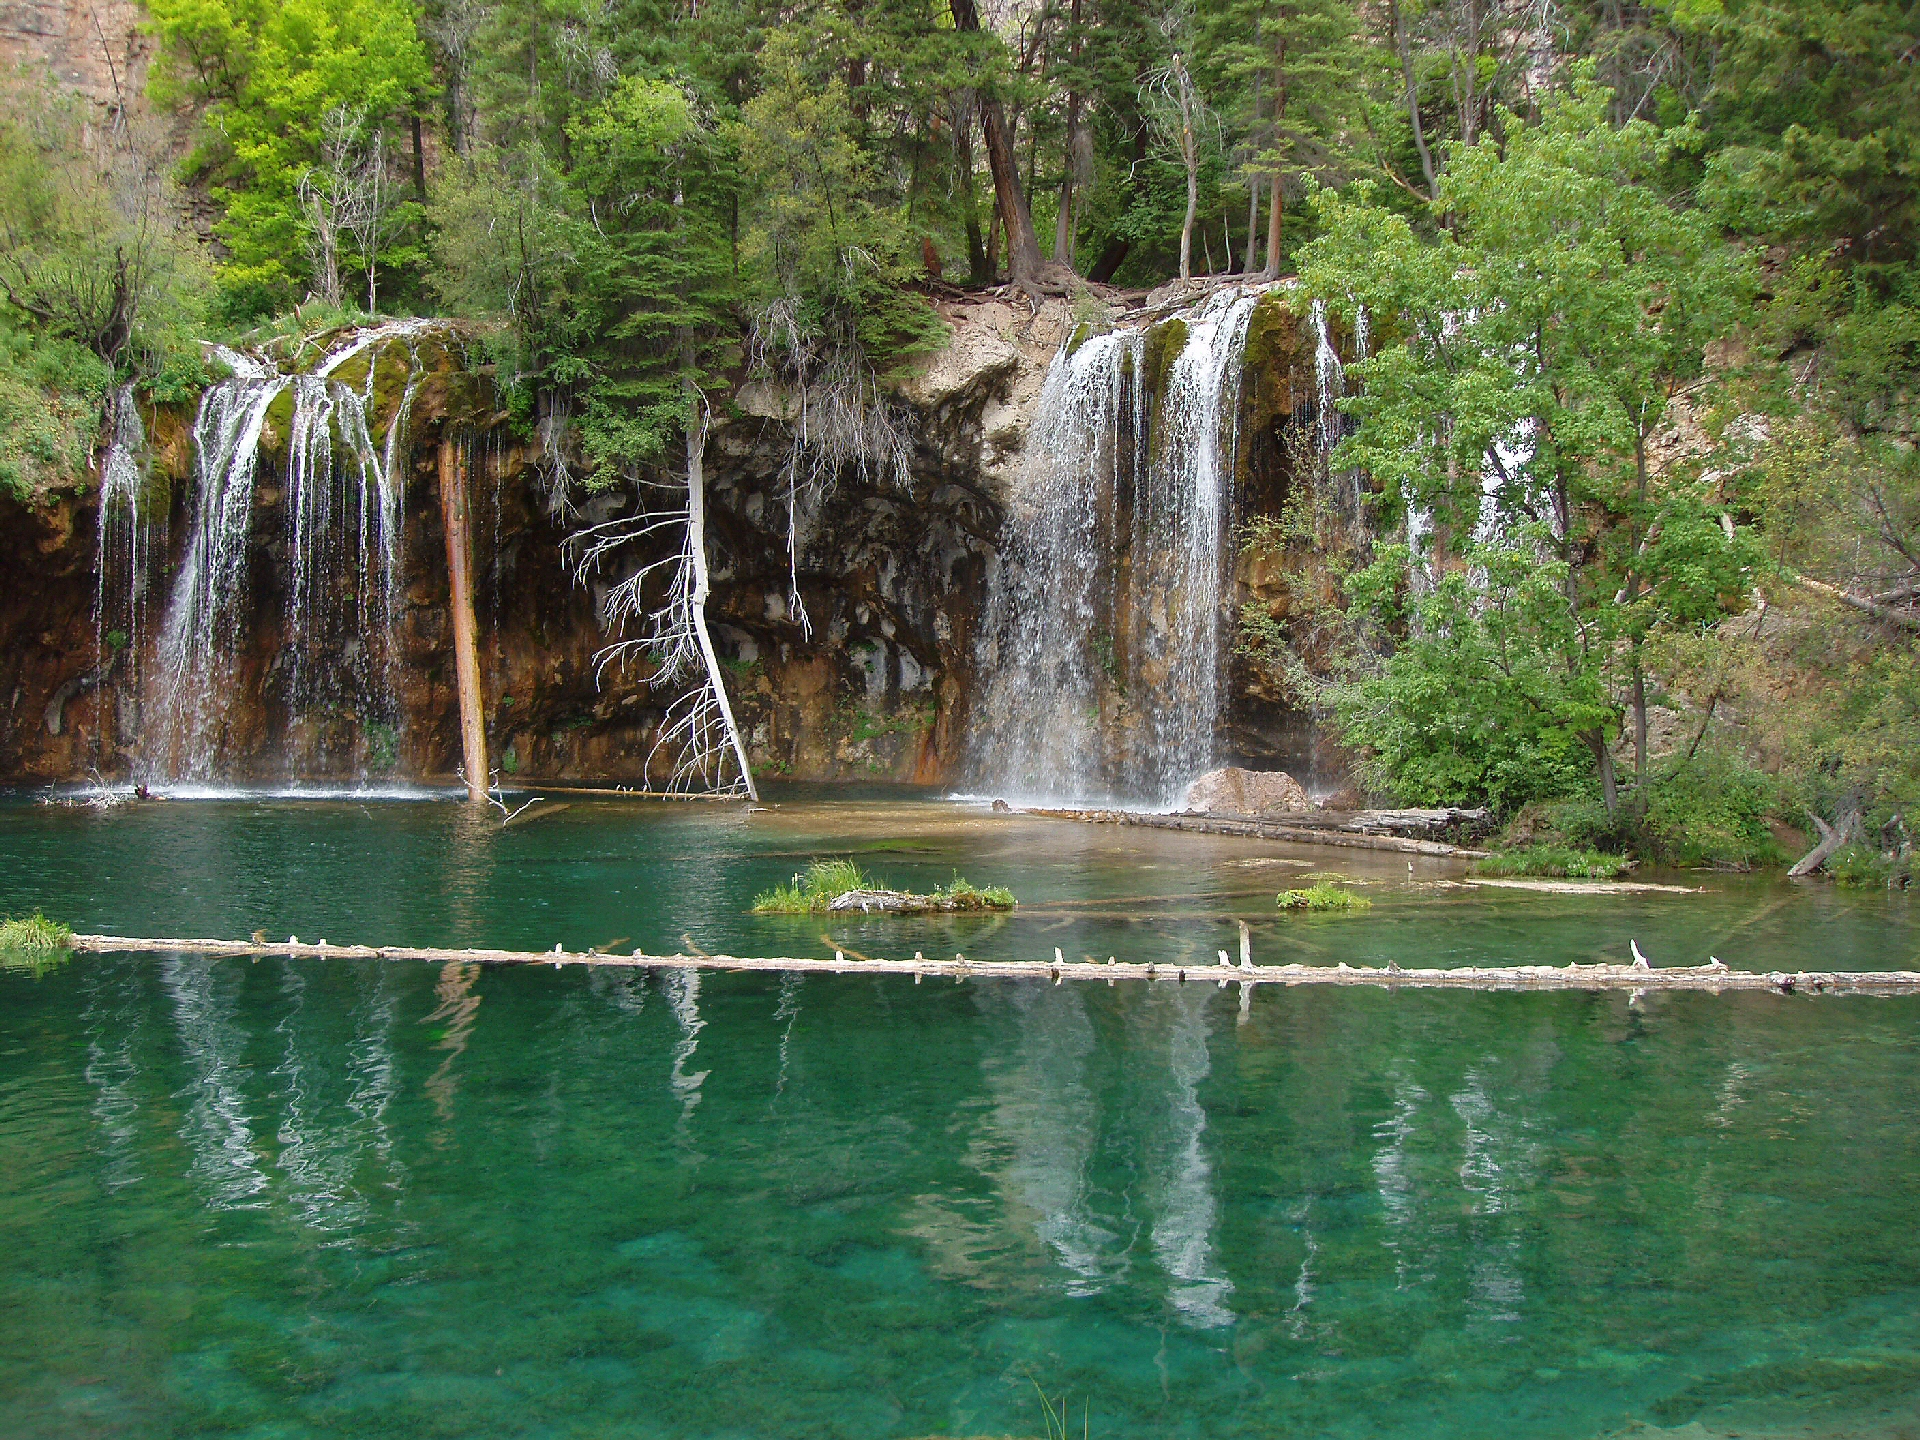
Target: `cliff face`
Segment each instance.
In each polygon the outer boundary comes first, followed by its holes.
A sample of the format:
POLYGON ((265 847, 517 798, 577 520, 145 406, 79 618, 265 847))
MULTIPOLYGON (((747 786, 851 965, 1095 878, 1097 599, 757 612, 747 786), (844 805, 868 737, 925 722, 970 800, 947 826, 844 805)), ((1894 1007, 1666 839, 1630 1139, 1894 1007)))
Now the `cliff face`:
MULTIPOLYGON (((1074 323, 1067 310, 986 299, 947 304, 952 343, 898 388, 895 414, 910 442, 906 470, 851 468, 795 498, 796 551, 789 561, 787 468, 796 418, 794 396, 747 383, 716 414, 707 460, 713 593, 708 615, 758 774, 799 779, 950 784, 963 779, 976 638, 1008 495, 1047 366, 1074 323)), ((618 515, 623 501, 585 496, 572 516, 552 515, 539 455, 493 412, 485 375, 460 374, 457 347, 444 348, 413 401, 391 683, 398 714, 390 727, 344 703, 291 716, 280 684, 288 651, 286 450, 270 436, 253 498, 246 635, 230 697, 230 777, 448 778, 458 754, 436 452, 443 435, 460 434, 469 451, 483 679, 491 753, 506 780, 638 783, 665 774, 652 746, 670 692, 651 688, 644 663, 599 667, 595 658, 610 642, 599 607, 618 570, 576 578, 562 548, 568 532, 618 515)), ((134 684, 135 657, 104 639, 96 622, 98 491, 83 483, 27 510, 0 499, 0 776, 41 780, 137 774, 148 712, 169 703, 147 652, 145 685, 134 684)), ((1240 509, 1278 510, 1297 480, 1285 435, 1312 388, 1312 342, 1285 338, 1298 321, 1282 317, 1250 365, 1240 509)), ((1236 761, 1311 766, 1312 728, 1238 659, 1221 741, 1236 761)), ((184 555, 192 483, 191 416, 148 413, 155 467, 169 501, 167 564, 184 555)), ((1285 583, 1242 562, 1234 600, 1274 605, 1285 583)), ((171 578, 154 579, 154 617, 164 605, 171 578)))

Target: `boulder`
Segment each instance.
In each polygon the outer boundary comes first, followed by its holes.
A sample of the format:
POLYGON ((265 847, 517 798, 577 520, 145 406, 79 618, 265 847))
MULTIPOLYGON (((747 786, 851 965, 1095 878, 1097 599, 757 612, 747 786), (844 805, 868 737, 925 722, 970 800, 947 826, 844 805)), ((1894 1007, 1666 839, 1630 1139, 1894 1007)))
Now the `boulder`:
POLYGON ((1238 767, 1223 767, 1204 774, 1189 787, 1184 800, 1184 809, 1191 813, 1221 813, 1245 815, 1261 815, 1310 811, 1314 807, 1304 789, 1286 772, 1252 771, 1238 767))

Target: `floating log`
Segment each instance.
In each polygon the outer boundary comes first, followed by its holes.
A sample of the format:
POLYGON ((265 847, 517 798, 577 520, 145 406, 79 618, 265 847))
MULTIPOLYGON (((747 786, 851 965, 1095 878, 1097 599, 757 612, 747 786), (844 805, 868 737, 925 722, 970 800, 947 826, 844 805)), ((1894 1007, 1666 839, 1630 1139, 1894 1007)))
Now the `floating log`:
POLYGON ((783 957, 749 957, 720 954, 617 955, 556 949, 548 952, 312 943, 75 935, 70 948, 89 953, 185 953, 218 956, 473 963, 502 966, 531 965, 797 973, 890 974, 957 979, 1083 980, 1262 985, 1525 991, 1762 991, 1786 994, 1920 995, 1920 972, 1757 972, 1734 970, 1721 964, 1659 968, 1612 964, 1402 969, 1396 966, 1210 964, 1179 965, 1065 961, 1057 949, 1053 961, 975 961, 956 955, 952 961, 917 957, 909 960, 783 957))
POLYGON ((1435 841, 1323 828, 1307 823, 1287 823, 1250 819, 1233 819, 1214 816, 1108 810, 1037 808, 1021 813, 1086 823, 1108 823, 1213 835, 1233 836, 1464 859, 1486 858, 1487 851, 1435 841))

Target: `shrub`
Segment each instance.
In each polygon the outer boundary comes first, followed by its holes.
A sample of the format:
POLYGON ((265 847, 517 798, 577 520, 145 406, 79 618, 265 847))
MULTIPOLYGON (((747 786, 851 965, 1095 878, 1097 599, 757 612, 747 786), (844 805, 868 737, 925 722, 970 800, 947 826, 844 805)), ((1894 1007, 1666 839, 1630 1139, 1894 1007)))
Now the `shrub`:
POLYGON ((1279 909, 1320 912, 1360 911, 1371 907, 1372 902, 1366 898, 1341 889, 1330 882, 1322 880, 1305 889, 1282 891, 1276 899, 1279 909))
POLYGON ((1779 862, 1783 858, 1766 820, 1776 803, 1776 782, 1732 755, 1703 751, 1691 760, 1682 759, 1655 770, 1649 777, 1633 849, 1648 857, 1679 865, 1716 865, 1743 868, 1779 862))
POLYGON ((1625 856, 1550 844, 1534 844, 1518 849, 1501 852, 1477 861, 1473 867, 1474 873, 1490 876, 1522 876, 1612 879, 1631 867, 1634 862, 1625 856))
POLYGON ((1912 856, 1893 855, 1879 851, 1868 845, 1853 843, 1840 848, 1827 859, 1825 868, 1836 883, 1846 888, 1906 888, 1914 880, 1915 866, 1912 856))

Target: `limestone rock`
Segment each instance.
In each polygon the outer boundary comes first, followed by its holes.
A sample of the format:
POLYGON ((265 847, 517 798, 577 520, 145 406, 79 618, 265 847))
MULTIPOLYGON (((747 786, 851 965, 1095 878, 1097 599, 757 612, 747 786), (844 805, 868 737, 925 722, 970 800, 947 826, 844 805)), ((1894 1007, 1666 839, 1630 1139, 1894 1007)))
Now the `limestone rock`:
POLYGON ((1288 773, 1277 771, 1252 771, 1237 767, 1224 767, 1206 773, 1189 786, 1183 806, 1190 813, 1220 813, 1259 815, 1310 811, 1314 807, 1304 790, 1288 773))
POLYGON ((950 343, 932 356, 926 368, 907 382, 902 392, 918 405, 933 407, 992 391, 1018 368, 1021 357, 1016 349, 987 327, 978 324, 956 325, 950 343))

